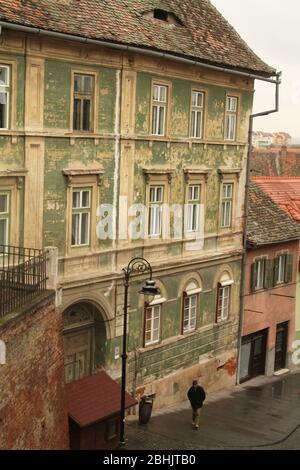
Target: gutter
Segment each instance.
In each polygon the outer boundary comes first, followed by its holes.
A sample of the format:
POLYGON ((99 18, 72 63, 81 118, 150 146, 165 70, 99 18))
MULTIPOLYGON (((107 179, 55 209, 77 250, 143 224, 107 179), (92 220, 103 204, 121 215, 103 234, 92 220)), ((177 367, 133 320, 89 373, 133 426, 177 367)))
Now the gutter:
POLYGON ((284 239, 284 240, 271 241, 263 243, 256 244, 249 242, 247 242, 247 249, 258 249, 261 247, 278 244, 286 243, 294 241, 300 240, 299 236, 295 238, 284 239))
POLYGON ((278 74, 275 72, 267 77, 263 75, 256 74, 240 71, 226 67, 209 64, 200 60, 193 60, 167 53, 152 50, 147 48, 131 46, 112 42, 91 39, 69 34, 56 32, 32 27, 25 26, 3 21, 0 21, 0 36, 2 32, 2 28, 33 34, 42 35, 55 38, 78 42, 84 44, 98 45, 99 46, 133 53, 144 54, 150 56, 171 60, 188 65, 204 67, 213 70, 221 72, 230 73, 237 75, 246 77, 250 79, 255 79, 271 83, 276 84, 278 79, 278 74), (277 77, 273 79, 269 77, 277 77))
POLYGON ((275 105, 274 109, 269 110, 251 115, 249 121, 248 146, 247 160, 245 192, 244 215, 243 244, 243 252, 241 273, 240 294, 240 307, 238 341, 237 385, 240 383, 241 347, 242 349, 242 337, 244 317, 245 284, 247 253, 247 239, 248 227, 249 205, 250 176, 251 172, 250 165, 252 149, 253 123, 255 118, 270 115, 279 111, 279 87, 281 83, 281 77, 282 73, 278 72, 276 75, 276 81, 272 82, 276 85, 275 94, 275 105))

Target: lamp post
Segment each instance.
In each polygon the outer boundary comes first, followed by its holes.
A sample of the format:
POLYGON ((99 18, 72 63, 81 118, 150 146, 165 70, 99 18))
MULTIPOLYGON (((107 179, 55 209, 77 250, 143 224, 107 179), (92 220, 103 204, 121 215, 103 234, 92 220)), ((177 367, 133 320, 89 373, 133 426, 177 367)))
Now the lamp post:
POLYGON ((120 426, 120 447, 125 446, 125 408, 126 386, 126 372, 127 350, 127 322, 128 300, 128 295, 130 275, 134 273, 140 274, 149 273, 150 277, 146 282, 142 289, 139 293, 143 294, 146 297, 154 297, 160 294, 160 290, 155 285, 155 281, 152 280, 152 268, 149 262, 143 258, 139 257, 137 258, 133 258, 123 270, 125 279, 124 284, 125 289, 124 296, 124 314, 123 337, 122 362, 122 370, 121 393, 121 403, 120 426))

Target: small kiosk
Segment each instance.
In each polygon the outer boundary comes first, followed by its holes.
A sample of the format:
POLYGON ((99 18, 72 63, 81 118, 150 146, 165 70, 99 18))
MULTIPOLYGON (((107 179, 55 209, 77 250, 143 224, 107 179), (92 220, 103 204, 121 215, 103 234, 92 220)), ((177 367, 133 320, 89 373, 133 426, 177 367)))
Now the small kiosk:
MULTIPOLYGON (((116 448, 119 443, 119 428, 120 416, 121 388, 119 384, 112 379, 104 372, 101 372, 70 383, 66 385, 69 422, 70 446, 71 450, 111 450, 116 448)), ((137 401, 126 392, 126 400, 125 405, 127 409, 136 405, 137 401)))

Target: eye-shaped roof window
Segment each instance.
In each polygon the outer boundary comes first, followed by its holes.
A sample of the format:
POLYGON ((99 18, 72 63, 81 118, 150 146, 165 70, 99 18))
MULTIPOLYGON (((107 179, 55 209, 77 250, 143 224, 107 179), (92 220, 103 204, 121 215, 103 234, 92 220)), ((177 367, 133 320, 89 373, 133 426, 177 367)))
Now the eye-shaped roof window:
POLYGON ((174 25, 177 26, 183 26, 183 22, 174 14, 165 10, 159 9, 154 9, 154 10, 146 12, 142 15, 146 18, 150 18, 164 22, 168 24, 174 25))

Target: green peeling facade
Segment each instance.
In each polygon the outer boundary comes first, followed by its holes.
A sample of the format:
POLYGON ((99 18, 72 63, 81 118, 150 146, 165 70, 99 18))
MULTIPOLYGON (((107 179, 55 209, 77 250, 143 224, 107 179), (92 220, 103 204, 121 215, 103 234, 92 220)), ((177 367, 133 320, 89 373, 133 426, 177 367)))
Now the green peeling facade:
POLYGON ((4 31, 0 53, 0 64, 11 66, 11 125, 9 130, 0 130, 0 191, 9 184, 16 187, 12 195, 17 212, 10 215, 10 242, 23 246, 57 249, 58 263, 57 289, 61 314, 74 310, 74 323, 65 326, 66 349, 88 374, 103 368, 115 378, 120 379, 123 325, 123 297, 124 293, 122 269, 136 255, 150 260, 162 296, 160 342, 147 347, 144 342, 145 306, 138 292, 146 276, 133 276, 130 282, 127 385, 129 391, 139 394, 156 392, 158 406, 185 398, 186 390, 193 378, 198 376, 208 389, 222 388, 235 383, 239 313, 239 289, 241 264, 244 192, 248 125, 253 99, 253 83, 250 79, 219 72, 200 71, 195 67, 183 67, 174 62, 149 59, 140 55, 134 56, 88 46, 32 37, 4 31), (203 249, 193 251, 186 250, 186 239, 173 240, 98 240, 95 231, 99 218, 92 212, 94 243, 89 247, 70 248, 70 209, 68 199, 72 188, 89 176, 93 179, 94 208, 104 203, 116 208, 116 229, 120 226, 119 196, 127 196, 130 202, 146 204, 149 187, 145 170, 155 179, 171 172, 171 181, 165 178, 169 204, 185 204, 187 183, 186 174, 198 176, 204 193, 205 221, 203 249), (72 75, 74 71, 95 75, 97 81, 94 111, 94 130, 88 134, 72 132, 72 75), (152 83, 167 83, 169 91, 167 136, 155 137, 151 135, 152 83), (191 92, 194 88, 205 92, 204 137, 198 141, 190 138, 191 92), (182 334, 183 294, 191 282, 199 288, 195 331, 182 334), (220 229, 221 188, 226 180, 234 183, 233 221, 229 230, 220 229), (217 288, 223 277, 231 281, 230 313, 227 321, 216 322, 217 288), (224 139, 227 94, 238 97, 237 138, 231 143, 224 139), (91 331, 88 350, 80 360, 76 349, 76 334, 91 331), (36 209, 28 214, 26 200, 36 209), (18 229, 14 234, 14 223, 18 229))

